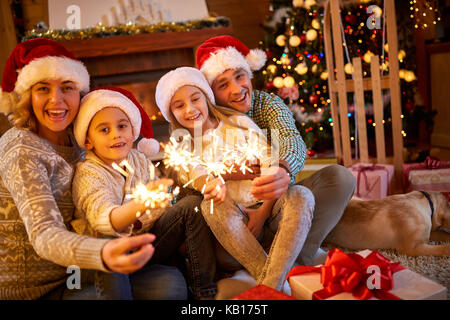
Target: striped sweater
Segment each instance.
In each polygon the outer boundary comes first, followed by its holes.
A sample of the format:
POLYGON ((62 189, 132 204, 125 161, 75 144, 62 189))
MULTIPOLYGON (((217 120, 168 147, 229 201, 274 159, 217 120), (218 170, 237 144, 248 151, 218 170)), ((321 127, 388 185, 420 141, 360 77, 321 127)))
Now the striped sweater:
POLYGON ((71 188, 74 166, 81 158, 80 148, 76 147, 66 147, 54 145, 29 131, 11 128, 0 139, 0 221, 0 299, 37 299, 67 280, 67 266, 76 265, 83 269, 94 269, 106 271, 101 258, 101 250, 107 240, 97 239, 79 235, 69 230, 74 211, 71 188))

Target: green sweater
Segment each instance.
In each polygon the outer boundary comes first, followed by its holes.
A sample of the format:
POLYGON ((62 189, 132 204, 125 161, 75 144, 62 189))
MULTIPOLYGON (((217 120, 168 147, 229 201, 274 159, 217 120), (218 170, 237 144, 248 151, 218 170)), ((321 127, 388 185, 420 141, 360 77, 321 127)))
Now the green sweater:
POLYGON ((80 149, 76 147, 63 147, 52 144, 29 131, 11 128, 0 139, 0 221, 0 299, 37 299, 67 280, 67 266, 75 265, 83 269, 94 269, 106 271, 101 258, 101 250, 107 240, 96 239, 79 235, 69 230, 74 211, 71 188, 74 166, 81 158, 80 149))

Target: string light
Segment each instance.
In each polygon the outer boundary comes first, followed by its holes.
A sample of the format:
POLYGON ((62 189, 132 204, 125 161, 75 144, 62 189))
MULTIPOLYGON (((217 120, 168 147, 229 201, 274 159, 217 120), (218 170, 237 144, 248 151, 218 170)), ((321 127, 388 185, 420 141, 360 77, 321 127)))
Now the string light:
POLYGON ((426 0, 420 3, 415 0, 412 1, 410 1, 410 12, 411 10, 410 18, 414 20, 414 25, 415 29, 425 29, 429 26, 426 22, 430 20, 427 18, 427 10, 429 11, 429 15, 434 15, 433 24, 436 25, 437 21, 441 21, 440 15, 437 8, 438 6, 438 0, 426 0))

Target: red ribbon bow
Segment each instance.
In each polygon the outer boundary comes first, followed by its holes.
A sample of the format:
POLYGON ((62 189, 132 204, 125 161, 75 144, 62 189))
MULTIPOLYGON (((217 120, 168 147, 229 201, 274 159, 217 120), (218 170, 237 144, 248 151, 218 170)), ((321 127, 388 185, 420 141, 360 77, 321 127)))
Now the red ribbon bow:
POLYGON ((357 183, 356 196, 358 197, 362 196, 360 194, 360 189, 361 175, 363 175, 367 192, 368 194, 372 190, 375 185, 375 182, 370 188, 369 185, 367 176, 366 171, 384 170, 388 171, 384 166, 378 165, 372 164, 374 165, 367 166, 359 165, 361 166, 354 167, 352 168, 358 172, 357 179, 357 183))
POLYGON ((312 272, 316 272, 321 274, 321 282, 323 289, 314 292, 312 296, 312 300, 323 300, 342 292, 351 292, 356 299, 363 300, 369 299, 373 296, 380 300, 400 300, 400 298, 389 292, 393 287, 393 274, 405 268, 398 263, 393 263, 375 250, 365 258, 355 253, 351 253, 347 254, 336 248, 330 251, 324 264, 319 267, 301 266, 292 268, 285 279, 287 279, 292 276, 312 272), (379 268, 381 274, 375 276, 380 276, 379 288, 369 289, 367 282, 368 278, 374 274, 367 270, 371 266, 375 266, 379 268))

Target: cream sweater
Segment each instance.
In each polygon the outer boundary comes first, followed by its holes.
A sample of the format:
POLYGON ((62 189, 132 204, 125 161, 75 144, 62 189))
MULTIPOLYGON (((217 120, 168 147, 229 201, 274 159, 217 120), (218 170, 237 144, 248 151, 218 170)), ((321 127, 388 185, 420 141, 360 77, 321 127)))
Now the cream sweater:
POLYGON ((67 266, 76 265, 83 269, 94 269, 106 271, 101 258, 101 249, 107 241, 79 235, 68 230, 73 217, 74 206, 72 201, 71 186, 74 166, 81 158, 80 148, 76 147, 65 147, 54 145, 29 131, 11 128, 0 139, 0 291, 0 299, 37 299, 67 280, 67 266))
POLYGON ((139 220, 142 224, 142 228, 134 232, 132 226, 129 227, 128 232, 122 233, 118 233, 113 227, 110 220, 110 214, 113 209, 120 206, 129 200, 125 199, 126 195, 131 193, 134 188, 140 183, 147 184, 150 180, 150 174, 149 165, 151 162, 144 154, 133 149, 130 152, 127 158, 128 162, 133 169, 134 173, 127 171, 129 177, 125 177, 119 172, 107 165, 91 151, 87 152, 85 161, 78 163, 72 186, 73 200, 76 208, 75 215, 76 219, 71 222, 77 233, 90 235, 97 237, 117 237, 130 235, 131 233, 139 233, 148 230, 162 214, 166 210, 162 209, 152 209, 150 214, 142 214, 139 220))

